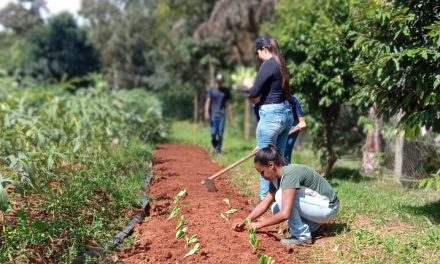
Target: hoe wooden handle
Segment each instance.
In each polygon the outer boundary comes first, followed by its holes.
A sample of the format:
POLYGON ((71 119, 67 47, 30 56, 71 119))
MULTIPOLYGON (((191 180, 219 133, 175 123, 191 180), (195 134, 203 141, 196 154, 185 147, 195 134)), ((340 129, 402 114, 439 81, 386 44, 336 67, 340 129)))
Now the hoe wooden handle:
POLYGON ((255 155, 258 149, 254 149, 253 151, 244 157, 232 164, 218 172, 209 177, 208 179, 213 180, 218 177, 235 167, 247 160, 255 155))

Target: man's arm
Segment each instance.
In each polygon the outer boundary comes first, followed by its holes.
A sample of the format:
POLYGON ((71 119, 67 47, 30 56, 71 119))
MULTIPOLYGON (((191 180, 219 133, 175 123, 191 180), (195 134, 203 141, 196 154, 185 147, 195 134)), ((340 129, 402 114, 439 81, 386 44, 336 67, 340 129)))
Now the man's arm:
POLYGON ((206 102, 205 100, 204 115, 205 119, 207 122, 210 118, 210 107, 211 101, 210 97, 207 97, 206 102))

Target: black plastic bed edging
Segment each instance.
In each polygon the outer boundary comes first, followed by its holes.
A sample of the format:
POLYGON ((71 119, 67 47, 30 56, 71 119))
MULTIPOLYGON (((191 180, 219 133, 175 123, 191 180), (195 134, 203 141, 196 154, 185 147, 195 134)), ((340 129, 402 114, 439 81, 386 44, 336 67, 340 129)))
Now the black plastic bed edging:
POLYGON ((154 176, 153 173, 153 162, 149 162, 149 173, 145 179, 141 192, 142 209, 142 213, 135 216, 132 219, 128 224, 122 231, 115 235, 113 239, 105 243, 105 244, 92 249, 90 249, 78 257, 73 263, 78 264, 85 263, 86 257, 96 257, 106 252, 116 249, 119 244, 128 236, 132 234, 134 227, 145 219, 145 217, 149 215, 150 205, 150 200, 146 192, 154 176))

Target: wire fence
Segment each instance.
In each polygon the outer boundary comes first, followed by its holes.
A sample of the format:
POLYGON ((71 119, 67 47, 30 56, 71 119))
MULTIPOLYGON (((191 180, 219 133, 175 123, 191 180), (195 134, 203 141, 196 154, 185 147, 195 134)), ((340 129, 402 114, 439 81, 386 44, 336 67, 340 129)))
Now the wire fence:
POLYGON ((417 180, 425 178, 437 173, 440 168, 440 135, 436 135, 431 133, 428 133, 414 140, 409 140, 399 136, 385 139, 384 155, 383 166, 393 172, 395 177, 401 180, 417 180))

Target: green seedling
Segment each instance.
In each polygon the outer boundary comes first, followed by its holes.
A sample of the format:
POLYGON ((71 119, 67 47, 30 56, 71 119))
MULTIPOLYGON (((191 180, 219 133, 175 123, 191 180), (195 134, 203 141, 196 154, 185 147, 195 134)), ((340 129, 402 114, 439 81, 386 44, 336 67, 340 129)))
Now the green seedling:
POLYGON ((184 226, 186 227, 184 227, 180 229, 176 232, 176 239, 179 239, 185 236, 188 229, 188 227, 184 226))
POLYGON ((270 257, 266 255, 258 255, 259 263, 262 264, 274 264, 275 262, 275 260, 270 257))
POLYGON ((179 215, 181 211, 180 207, 177 204, 173 209, 168 218, 168 220, 169 220, 179 215))
POLYGON ((228 205, 229 208, 230 206, 230 202, 228 198, 224 198, 223 201, 224 202, 228 205))
POLYGON ((194 247, 183 257, 183 259, 192 255, 196 253, 200 250, 201 246, 200 243, 196 243, 194 247))
POLYGON ((225 213, 229 215, 232 214, 239 212, 239 210, 237 209, 232 208, 228 210, 225 212, 225 213))
POLYGON ((189 239, 187 236, 185 237, 186 241, 186 245, 187 247, 191 244, 198 242, 198 239, 197 234, 192 235, 189 239))
POLYGON ((232 214, 239 212, 239 210, 238 209, 234 209, 232 208, 226 211, 221 213, 220 215, 225 221, 229 221, 230 219, 229 220, 229 215, 232 214))
POLYGON ((178 222, 176 226, 176 230, 179 229, 183 228, 182 227, 187 225, 186 220, 185 222, 184 217, 185 216, 181 215, 180 220, 178 222))
POLYGON ((179 202, 181 198, 187 194, 187 189, 185 188, 186 189, 182 190, 174 197, 173 202, 175 204, 179 202))
POLYGON ((229 221, 229 220, 228 216, 222 213, 220 215, 225 221, 229 221))
POLYGON ((249 241, 254 251, 255 251, 259 248, 260 244, 260 242, 257 238, 256 233, 256 229, 253 228, 249 230, 250 234, 249 239, 249 241))

